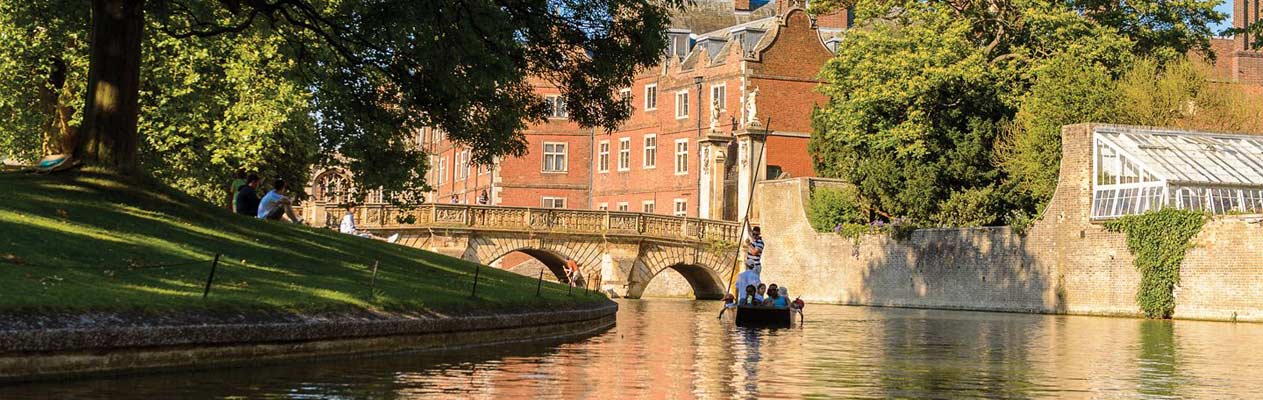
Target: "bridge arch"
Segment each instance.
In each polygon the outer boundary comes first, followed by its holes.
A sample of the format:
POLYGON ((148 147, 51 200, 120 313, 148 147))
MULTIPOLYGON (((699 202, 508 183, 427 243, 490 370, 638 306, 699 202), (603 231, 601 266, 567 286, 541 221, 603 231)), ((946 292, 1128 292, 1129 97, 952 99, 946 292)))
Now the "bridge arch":
POLYGON ((628 297, 639 297, 653 280, 664 274, 673 273, 680 275, 689 285, 695 299, 713 300, 722 299, 725 293, 724 280, 715 273, 714 269, 703 265, 684 263, 670 264, 658 270, 641 284, 637 285, 639 291, 629 292, 628 297))
POLYGON ((505 234, 488 232, 471 235, 463 259, 488 265, 509 255, 516 252, 525 254, 541 262, 561 282, 565 282, 564 264, 567 257, 574 259, 580 266, 581 276, 576 283, 582 285, 601 270, 601 256, 605 251, 603 241, 598 238, 570 236, 562 237, 524 237, 520 234, 505 234))

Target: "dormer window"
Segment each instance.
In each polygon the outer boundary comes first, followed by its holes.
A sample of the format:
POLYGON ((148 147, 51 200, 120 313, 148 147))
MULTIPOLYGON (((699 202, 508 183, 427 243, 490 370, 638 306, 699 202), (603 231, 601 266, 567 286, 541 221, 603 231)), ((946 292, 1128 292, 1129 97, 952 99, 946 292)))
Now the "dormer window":
POLYGON ((545 99, 548 104, 550 109, 549 118, 556 119, 564 119, 568 118, 568 114, 564 98, 559 96, 545 96, 545 99))
POLYGON ((681 58, 686 57, 691 47, 690 39, 691 31, 684 29, 671 29, 667 31, 668 43, 668 54, 681 58))

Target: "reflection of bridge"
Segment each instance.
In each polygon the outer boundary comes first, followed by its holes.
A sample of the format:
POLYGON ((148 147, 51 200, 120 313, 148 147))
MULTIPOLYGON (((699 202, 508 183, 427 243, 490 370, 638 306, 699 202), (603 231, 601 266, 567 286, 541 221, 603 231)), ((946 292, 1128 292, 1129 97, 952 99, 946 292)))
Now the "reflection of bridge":
MULTIPOLYGON (((734 254, 739 235, 738 223, 640 213, 434 204, 426 204, 410 210, 387 205, 367 205, 354 208, 358 228, 380 235, 401 234, 400 243, 488 265, 514 251, 530 255, 548 267, 559 279, 563 279, 562 268, 566 257, 576 259, 587 281, 598 280, 602 289, 611 290, 622 296, 638 299, 652 279, 664 270, 674 270, 686 279, 698 299, 721 298, 735 263, 734 254)), ((335 226, 346 211, 335 205, 312 204, 303 210, 307 220, 321 226, 335 226)))

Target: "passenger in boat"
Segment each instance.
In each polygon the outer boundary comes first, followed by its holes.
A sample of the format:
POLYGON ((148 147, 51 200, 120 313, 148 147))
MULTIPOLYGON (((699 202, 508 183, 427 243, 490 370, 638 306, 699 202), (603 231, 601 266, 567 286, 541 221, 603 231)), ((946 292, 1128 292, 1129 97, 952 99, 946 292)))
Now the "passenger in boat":
POLYGON ((745 294, 741 300, 740 305, 745 306, 751 306, 761 304, 757 299, 756 287, 753 285, 747 285, 745 289, 745 294))
POLYGON ((767 298, 764 300, 763 305, 766 306, 778 308, 787 308, 788 306, 787 298, 781 297, 779 289, 776 284, 771 284, 768 288, 767 298))
MULTIPOLYGON (((760 276, 755 268, 752 264, 746 263, 747 270, 739 274, 736 281, 735 289, 741 291, 748 286, 753 287, 758 287, 761 283, 760 276)), ((743 303, 745 295, 744 292, 739 292, 737 296, 741 296, 739 303, 743 303)), ((755 296, 761 301, 761 296, 755 296)))
POLYGON ((767 285, 763 284, 764 283, 759 283, 756 294, 756 298, 761 305, 766 299, 767 285))

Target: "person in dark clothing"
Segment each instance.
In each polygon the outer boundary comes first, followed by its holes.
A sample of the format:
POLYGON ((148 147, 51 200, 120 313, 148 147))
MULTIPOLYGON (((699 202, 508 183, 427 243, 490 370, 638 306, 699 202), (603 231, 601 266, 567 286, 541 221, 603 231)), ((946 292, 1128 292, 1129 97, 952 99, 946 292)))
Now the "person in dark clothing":
POLYGON ((242 215, 247 215, 252 217, 256 216, 257 211, 260 200, 257 194, 256 189, 259 184, 260 180, 259 176, 255 174, 250 174, 246 179, 246 183, 235 190, 237 190, 235 202, 236 207, 235 212, 242 215))

